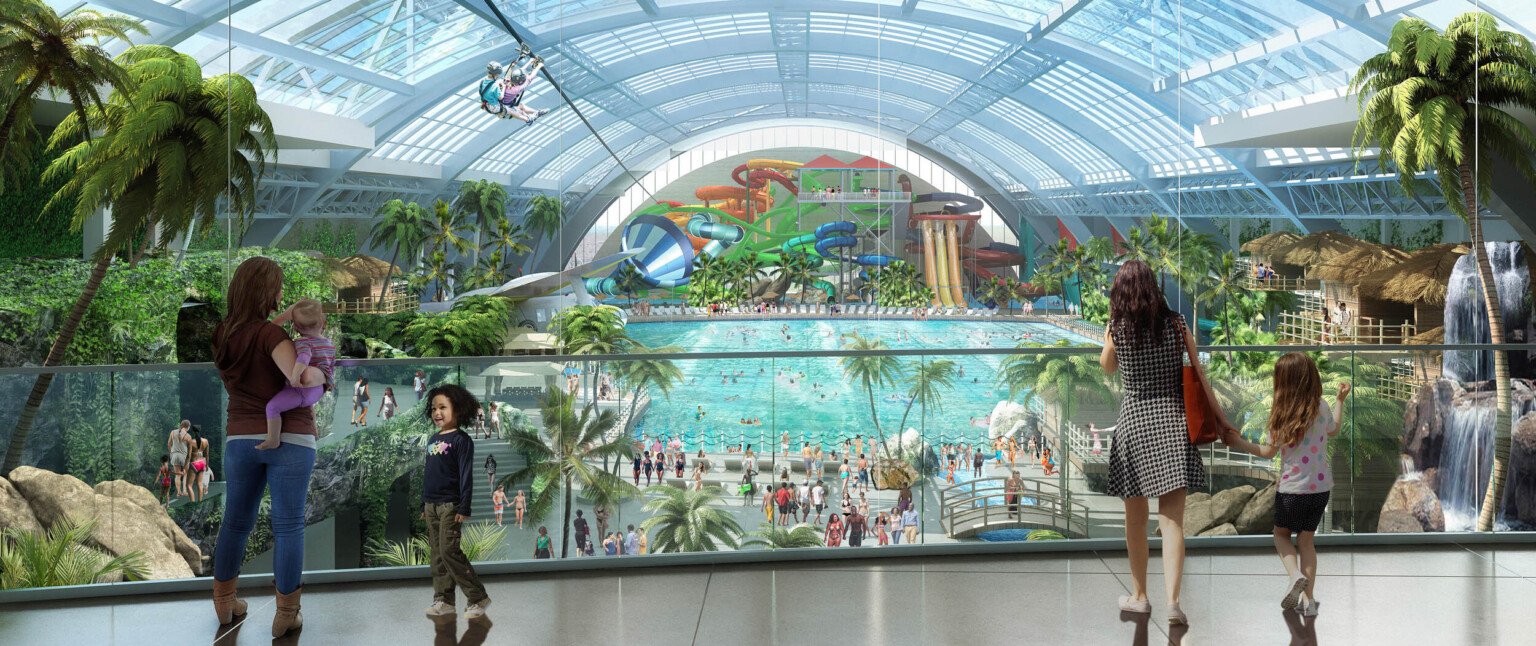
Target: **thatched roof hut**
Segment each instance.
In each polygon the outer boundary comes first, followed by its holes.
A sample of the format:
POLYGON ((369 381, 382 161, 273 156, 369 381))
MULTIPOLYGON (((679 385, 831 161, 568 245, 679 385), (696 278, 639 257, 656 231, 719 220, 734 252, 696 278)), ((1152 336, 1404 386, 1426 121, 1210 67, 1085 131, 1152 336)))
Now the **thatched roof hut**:
POLYGON ((343 259, 328 257, 322 258, 322 262, 328 273, 330 282, 337 290, 339 301, 354 301, 363 300, 370 297, 377 298, 383 295, 390 275, 398 275, 402 272, 400 266, 395 266, 392 273, 388 262, 363 254, 356 254, 343 259))
POLYGON ((1313 277, 1332 282, 1340 282, 1354 284, 1364 275, 1400 263, 1409 257, 1409 253, 1393 246, 1367 243, 1368 245, 1336 256, 1314 267, 1311 272, 1313 277))
POLYGON ((1444 343, 1444 326, 1437 326, 1424 331, 1420 332, 1412 336, 1405 340, 1405 344, 1414 345, 1438 345, 1444 343))
POLYGON ((1444 306, 1448 281, 1458 258, 1470 251, 1468 245, 1453 243, 1443 243, 1423 248, 1413 252, 1401 262, 1395 265, 1369 273, 1359 279, 1361 294, 1399 303, 1444 306))
POLYGON ((1338 231, 1322 231, 1306 235, 1291 243, 1277 248, 1271 253, 1271 261, 1277 266, 1276 271, 1283 275, 1303 274, 1308 278, 1315 278, 1312 272, 1318 266, 1338 256, 1355 251, 1380 246, 1353 237, 1338 231))
POLYGON ((1269 255, 1277 248, 1291 244, 1301 239, 1299 235, 1286 231, 1280 231, 1268 234, 1247 242, 1240 247, 1240 251, 1256 255, 1269 255))

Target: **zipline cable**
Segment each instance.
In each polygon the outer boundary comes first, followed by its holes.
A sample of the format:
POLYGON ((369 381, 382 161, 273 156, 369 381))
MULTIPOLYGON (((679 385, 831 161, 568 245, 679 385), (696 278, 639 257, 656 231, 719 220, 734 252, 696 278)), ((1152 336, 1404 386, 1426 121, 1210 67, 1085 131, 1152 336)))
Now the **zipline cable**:
MULTIPOLYGON (((547 67, 541 67, 542 74, 598 141, 637 186, 641 188, 649 199, 655 199, 653 195, 624 163, 623 161, 607 143, 556 81, 547 67)), ((493 0, 484 0, 485 4, 502 24, 505 30, 520 46, 532 51, 532 47, 525 42, 516 32, 510 22, 496 6, 493 0)))

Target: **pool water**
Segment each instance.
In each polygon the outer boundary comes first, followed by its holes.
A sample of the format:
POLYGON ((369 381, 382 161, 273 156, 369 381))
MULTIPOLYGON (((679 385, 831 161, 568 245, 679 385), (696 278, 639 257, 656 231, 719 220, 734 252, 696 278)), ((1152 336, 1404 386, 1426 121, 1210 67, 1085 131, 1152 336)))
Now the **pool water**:
MULTIPOLYGON (((831 447, 859 434, 868 440, 877 436, 869 411, 872 404, 886 436, 894 435, 908 407, 906 384, 876 389, 873 404, 861 385, 845 382, 839 357, 793 358, 771 359, 720 359, 676 361, 686 380, 672 388, 669 399, 652 390, 653 402, 636 426, 636 435, 651 437, 680 437, 690 450, 718 450, 729 444, 752 444, 761 455, 779 449, 782 434, 788 433, 794 450, 804 441, 831 447)), ((893 349, 1013 347, 1022 341, 1050 344, 1064 338, 1074 343, 1096 344, 1093 340, 1049 324, 1028 322, 831 319, 764 320, 632 323, 627 334, 651 348, 674 344, 692 352, 818 350, 839 350, 850 333, 881 340, 893 349)), ((925 421, 920 405, 912 405, 904 427, 920 430, 930 442, 986 442, 986 418, 1007 392, 996 383, 996 371, 1003 355, 952 355, 940 357, 958 363, 962 374, 940 398, 940 411, 931 406, 925 421)), ((902 366, 919 364, 923 357, 897 357, 902 366)))

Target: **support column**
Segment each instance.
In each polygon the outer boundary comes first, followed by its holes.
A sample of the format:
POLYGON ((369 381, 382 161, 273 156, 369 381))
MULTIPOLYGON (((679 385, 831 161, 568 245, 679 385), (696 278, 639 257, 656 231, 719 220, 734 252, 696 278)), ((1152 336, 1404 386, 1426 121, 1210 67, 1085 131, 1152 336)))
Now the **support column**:
POLYGON ((91 260, 96 252, 105 242, 109 234, 112 220, 111 207, 104 207, 91 216, 82 227, 83 240, 82 257, 86 260, 91 260))

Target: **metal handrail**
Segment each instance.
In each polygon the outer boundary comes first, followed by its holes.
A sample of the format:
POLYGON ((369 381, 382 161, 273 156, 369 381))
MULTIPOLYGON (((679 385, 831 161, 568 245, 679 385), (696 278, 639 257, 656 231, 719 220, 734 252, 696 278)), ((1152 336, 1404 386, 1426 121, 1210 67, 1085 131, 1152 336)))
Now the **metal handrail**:
POLYGON ((1031 510, 1046 512, 1050 522, 1045 524, 1070 536, 1087 537, 1089 512, 1086 505, 1073 501, 1060 493, 1060 487, 1052 483, 1025 479, 1017 492, 1021 499, 1016 505, 1018 512, 1008 512, 1008 503, 990 504, 993 499, 1007 496, 1006 478, 988 477, 951 485, 939 490, 941 513, 940 522, 947 536, 955 536, 957 524, 974 524, 978 516, 982 527, 992 525, 994 516, 999 516, 1002 523, 1021 522, 1027 512, 1031 510), (1022 498, 1028 498, 1031 503, 1025 503, 1022 498), (1016 514, 1020 520, 1011 520, 1016 514))

